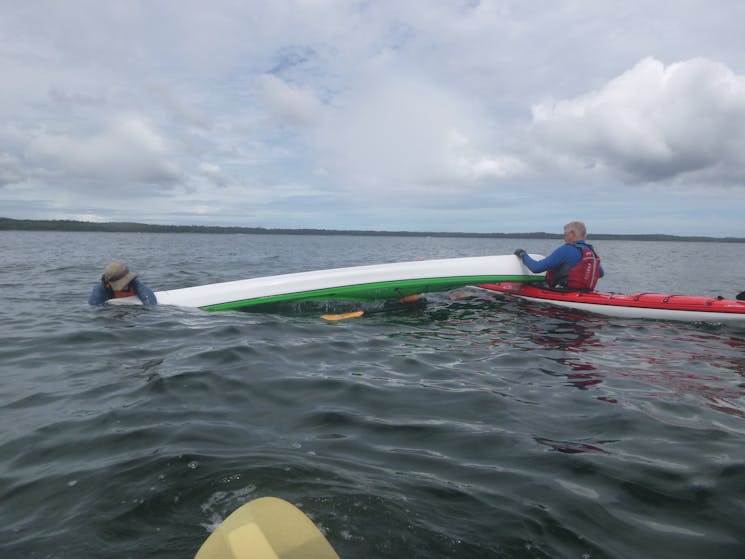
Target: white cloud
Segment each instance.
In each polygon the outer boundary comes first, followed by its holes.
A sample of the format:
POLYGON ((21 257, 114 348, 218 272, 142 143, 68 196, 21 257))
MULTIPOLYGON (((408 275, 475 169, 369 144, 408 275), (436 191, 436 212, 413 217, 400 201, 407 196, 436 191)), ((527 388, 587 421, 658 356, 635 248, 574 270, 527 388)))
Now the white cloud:
POLYGON ((533 106, 533 137, 558 161, 569 161, 578 173, 601 169, 607 174, 617 173, 626 181, 641 183, 691 178, 700 182, 728 176, 736 184, 741 184, 745 177, 745 76, 736 74, 724 65, 701 58, 666 65, 653 58, 646 58, 598 90, 573 99, 544 101, 533 106))
POLYGON ((146 121, 136 116, 128 116, 113 120, 105 130, 93 135, 79 136, 49 132, 43 129, 33 133, 26 148, 25 159, 33 167, 42 168, 53 175, 100 182, 117 186, 133 183, 141 183, 165 186, 173 184, 179 177, 179 169, 169 158, 169 154, 165 139, 146 121))
POLYGON ((262 88, 263 98, 271 113, 282 124, 293 127, 300 127, 310 125, 317 121, 322 110, 322 105, 313 92, 307 88, 300 88, 291 86, 283 80, 273 75, 266 74, 261 76, 259 80, 262 88))
POLYGON ((203 162, 198 165, 198 172, 212 183, 218 186, 224 187, 228 184, 228 180, 219 166, 209 163, 203 162))
POLYGON ((506 178, 519 171, 521 164, 515 157, 489 154, 490 139, 482 124, 485 117, 477 108, 457 96, 444 84, 434 84, 404 76, 385 76, 377 74, 371 79, 365 80, 336 100, 316 139, 323 158, 321 166, 344 183, 385 190, 405 188, 439 188, 491 178, 506 178))
POLYGON ((108 221, 97 214, 76 214, 74 215, 64 215, 57 218, 58 219, 65 219, 79 221, 94 222, 98 222, 100 223, 108 221))

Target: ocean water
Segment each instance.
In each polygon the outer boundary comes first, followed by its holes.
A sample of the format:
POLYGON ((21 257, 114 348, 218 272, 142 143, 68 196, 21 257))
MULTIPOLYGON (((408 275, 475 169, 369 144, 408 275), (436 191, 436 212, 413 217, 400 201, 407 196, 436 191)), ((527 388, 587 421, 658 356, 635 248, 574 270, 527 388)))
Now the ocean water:
MULTIPOLYGON (((452 300, 445 294, 429 295, 427 307, 326 323, 312 306, 264 313, 235 312, 213 313, 175 308, 88 307, 86 298, 108 260, 122 258, 154 290, 314 269, 427 258, 507 254, 517 248, 547 254, 555 241, 368 237, 0 232, 0 558, 191 558, 213 528, 233 510, 253 497, 278 496, 298 505, 319 525, 342 558, 745 558, 745 329, 715 325, 611 319, 486 296, 452 300)), ((597 242, 607 275, 598 287, 616 292, 649 291, 732 296, 745 288, 745 243, 597 242)))

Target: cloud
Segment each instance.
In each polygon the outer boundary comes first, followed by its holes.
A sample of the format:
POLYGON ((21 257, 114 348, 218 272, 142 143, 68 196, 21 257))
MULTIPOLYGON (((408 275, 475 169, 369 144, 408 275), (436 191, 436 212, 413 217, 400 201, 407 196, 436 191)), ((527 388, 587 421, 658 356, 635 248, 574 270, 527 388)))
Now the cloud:
POLYGON ((227 186, 229 182, 222 170, 219 166, 209 163, 203 162, 198 165, 198 172, 201 176, 206 178, 213 184, 222 187, 227 186))
MULTIPOLYGON (((726 192, 729 206, 742 209, 745 192, 743 82, 745 43, 741 29, 745 3, 727 0, 715 11, 690 2, 676 8, 674 20, 667 3, 633 1, 610 7, 605 3, 550 2, 540 10, 518 0, 432 3, 414 0, 392 3, 361 0, 278 0, 266 3, 221 1, 209 5, 193 0, 173 4, 133 1, 122 4, 73 0, 64 4, 42 1, 43 10, 8 2, 0 19, 0 58, 5 78, 0 97, 0 208, 18 217, 93 215, 119 219, 210 223, 318 226, 365 223, 392 228, 494 230, 521 230, 531 218, 533 228, 546 229, 575 215, 576 203, 565 196, 566 185, 581 193, 589 213, 616 227, 638 206, 631 189, 690 218, 705 205, 713 216, 722 205, 714 193, 726 192)), ((742 235, 742 220, 732 219, 727 230, 742 235)), ((667 229, 679 231, 685 216, 667 229)))
POLYGON ((459 98, 448 86, 402 75, 384 76, 379 72, 370 78, 357 83, 349 90, 335 99, 314 141, 319 147, 320 166, 343 183, 386 189, 415 188, 440 188, 492 178, 504 179, 518 173, 522 167, 520 161, 512 155, 492 154, 489 149, 491 140, 482 123, 487 118, 466 99, 459 98))
POLYGON ((0 153, 0 188, 6 185, 13 184, 23 181, 23 172, 19 160, 7 153, 0 153))
POLYGON ((43 129, 33 133, 26 147, 25 154, 26 163, 37 169, 43 169, 48 175, 115 186, 142 184, 161 186, 172 186, 180 177, 180 170, 170 159, 166 140, 144 119, 137 116, 127 116, 115 119, 103 130, 98 133, 84 136, 49 132, 43 129))
POLYGON ((707 181, 726 180, 741 184, 745 177, 745 76, 736 74, 723 64, 701 58, 666 65, 653 58, 646 58, 598 90, 571 99, 543 101, 532 106, 533 123, 530 135, 546 151, 543 155, 563 164, 565 168, 580 175, 588 173, 617 174, 626 182, 707 181))
POLYGON ((292 86, 277 76, 266 74, 259 77, 263 96, 263 100, 273 117, 277 119, 281 124, 293 127, 302 127, 315 123, 318 119, 322 110, 322 104, 310 89, 292 86))

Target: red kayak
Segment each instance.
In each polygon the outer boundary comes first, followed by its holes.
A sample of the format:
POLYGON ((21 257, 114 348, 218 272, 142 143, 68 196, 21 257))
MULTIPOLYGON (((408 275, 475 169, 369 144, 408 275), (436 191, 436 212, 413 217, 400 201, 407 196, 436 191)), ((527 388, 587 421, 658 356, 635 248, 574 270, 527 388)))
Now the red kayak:
POLYGON ((477 287, 491 291, 512 295, 526 300, 586 311, 613 317, 732 323, 745 323, 745 302, 731 299, 667 294, 647 293, 632 294, 628 295, 603 292, 558 291, 529 284, 512 282, 504 282, 493 284, 481 284, 477 287))

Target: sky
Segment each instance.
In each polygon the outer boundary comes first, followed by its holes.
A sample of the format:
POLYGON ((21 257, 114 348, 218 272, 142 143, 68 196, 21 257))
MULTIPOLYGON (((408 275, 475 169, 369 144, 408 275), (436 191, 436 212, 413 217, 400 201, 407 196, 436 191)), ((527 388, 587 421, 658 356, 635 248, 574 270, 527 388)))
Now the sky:
POLYGON ((745 2, 738 0, 592 0, 376 0, 150 0, 84 0, 19 2, 0 0, 0 216, 21 219, 57 219, 251 227, 495 233, 560 232, 567 221, 584 220, 590 233, 644 233, 745 237, 745 2))

